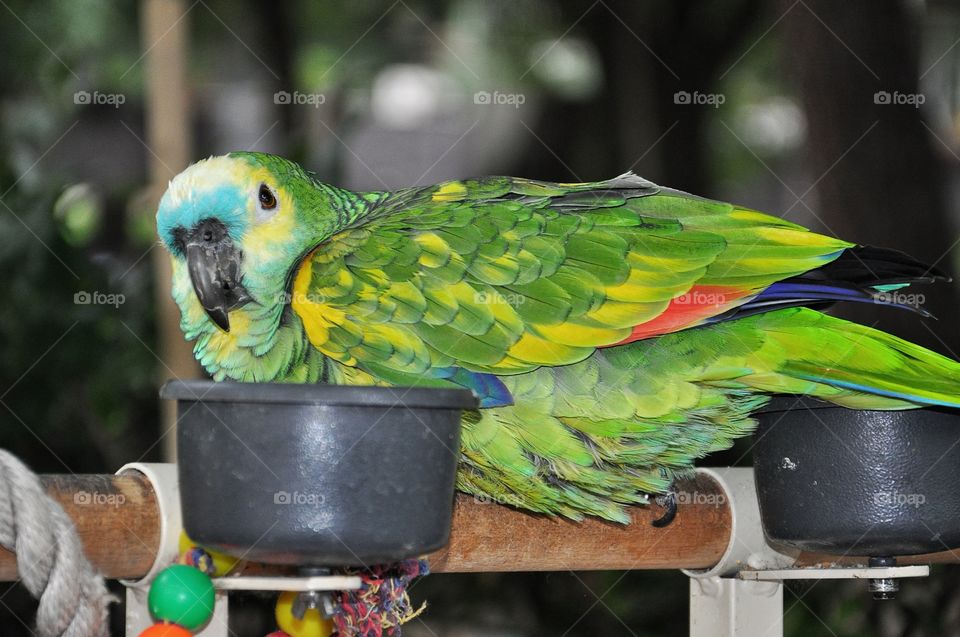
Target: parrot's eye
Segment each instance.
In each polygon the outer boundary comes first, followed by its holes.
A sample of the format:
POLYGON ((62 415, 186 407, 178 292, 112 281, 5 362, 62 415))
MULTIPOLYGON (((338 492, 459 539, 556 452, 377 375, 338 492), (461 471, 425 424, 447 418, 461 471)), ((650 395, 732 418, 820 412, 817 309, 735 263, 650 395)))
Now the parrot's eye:
POLYGON ((258 193, 258 198, 261 209, 269 211, 275 209, 277 205, 277 201, 276 197, 270 188, 265 183, 260 185, 258 193))

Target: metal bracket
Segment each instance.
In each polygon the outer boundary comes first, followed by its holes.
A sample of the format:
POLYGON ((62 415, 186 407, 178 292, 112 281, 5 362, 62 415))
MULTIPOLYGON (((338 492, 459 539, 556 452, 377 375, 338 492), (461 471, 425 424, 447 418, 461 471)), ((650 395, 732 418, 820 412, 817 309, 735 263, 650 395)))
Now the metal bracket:
POLYGON ((780 637, 783 633, 783 585, 779 582, 750 581, 715 576, 707 578, 690 578, 690 637, 749 637, 762 635, 766 637, 780 637))
POLYGON ((787 569, 761 570, 746 569, 739 572, 737 576, 740 580, 755 581, 773 581, 815 579, 886 579, 925 577, 929 575, 930 567, 926 565, 912 565, 910 566, 880 567, 845 567, 829 568, 807 567, 787 569))
POLYGON ((767 543, 762 529, 752 470, 748 468, 722 468, 718 469, 698 469, 718 482, 724 490, 732 515, 731 534, 727 549, 717 564, 706 570, 683 570, 690 578, 690 637, 740 637, 763 634, 767 637, 781 637, 783 632, 783 585, 778 581, 746 581, 732 577, 745 568, 784 568, 793 563, 795 558, 779 552, 767 543))
POLYGON ((320 576, 298 577, 233 576, 213 579, 213 584, 217 590, 226 591, 289 591, 300 592, 356 590, 362 587, 362 579, 357 576, 320 576))
POLYGON ((746 567, 757 569, 786 568, 795 562, 795 556, 783 554, 767 543, 762 527, 752 468, 701 468, 696 471, 710 477, 721 486, 727 499, 732 516, 730 538, 726 551, 717 564, 706 570, 694 570, 684 569, 683 573, 693 578, 708 578, 716 576, 731 577, 746 567))
POLYGON ((690 637, 742 637, 756 635, 778 637, 783 634, 783 581, 807 579, 864 579, 870 582, 882 582, 909 577, 923 577, 929 575, 929 566, 827 568, 797 568, 762 570, 746 569, 740 571, 736 578, 718 577, 690 577, 690 637))
POLYGON ((768 637, 780 637, 783 633, 782 606, 784 581, 808 579, 865 579, 875 599, 890 599, 896 594, 899 578, 929 576, 929 566, 895 566, 895 559, 888 557, 871 557, 870 566, 825 568, 811 567, 791 568, 797 558, 768 544, 762 528, 752 469, 698 469, 714 478, 721 485, 728 500, 732 517, 731 537, 726 552, 715 566, 705 571, 682 571, 690 577, 690 637, 742 637, 762 634, 768 637))
POLYGON ((147 588, 159 572, 171 564, 177 558, 179 538, 182 528, 182 521, 179 496, 179 484, 176 464, 168 463, 147 463, 136 462, 126 464, 117 471, 117 475, 135 471, 144 475, 150 482, 156 497, 159 509, 160 532, 158 552, 151 569, 140 580, 120 580, 125 587, 147 588))
POLYGON ((776 570, 758 570, 746 569, 737 574, 740 579, 754 581, 775 581, 809 579, 866 579, 868 584, 867 588, 875 600, 891 600, 899 592, 899 578, 924 577, 929 575, 929 565, 895 566, 895 558, 886 557, 884 558, 871 558, 869 567, 839 567, 829 568, 807 567, 776 570))

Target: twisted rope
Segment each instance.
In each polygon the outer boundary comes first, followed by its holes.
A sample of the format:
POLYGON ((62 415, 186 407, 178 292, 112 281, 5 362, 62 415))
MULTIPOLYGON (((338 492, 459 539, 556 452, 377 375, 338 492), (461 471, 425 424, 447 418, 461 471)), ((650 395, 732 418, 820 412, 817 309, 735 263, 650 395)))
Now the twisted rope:
POLYGON ((25 464, 5 450, 0 450, 0 545, 15 552, 20 576, 25 587, 39 602, 36 633, 38 637, 108 637, 108 606, 115 599, 109 595, 104 581, 86 558, 73 523, 59 504, 46 494, 38 478, 25 464))
POLYGON ((408 596, 408 587, 412 580, 430 573, 426 560, 409 559, 395 564, 377 565, 360 569, 343 569, 344 574, 359 575, 362 581, 361 589, 353 591, 343 591, 335 594, 337 604, 332 618, 339 637, 401 637, 401 625, 421 614, 427 608, 425 603, 415 611, 408 596))

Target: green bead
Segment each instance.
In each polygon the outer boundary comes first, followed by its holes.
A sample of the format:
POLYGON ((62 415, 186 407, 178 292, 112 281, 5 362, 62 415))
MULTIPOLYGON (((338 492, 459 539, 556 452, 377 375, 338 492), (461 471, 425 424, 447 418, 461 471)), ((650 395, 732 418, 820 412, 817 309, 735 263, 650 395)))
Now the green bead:
POLYGON ((152 583, 149 591, 148 602, 149 609, 155 620, 174 623, 191 631, 195 631, 205 625, 213 615, 215 599, 214 587, 210 577, 193 567, 179 564, 170 566, 159 573, 152 583))

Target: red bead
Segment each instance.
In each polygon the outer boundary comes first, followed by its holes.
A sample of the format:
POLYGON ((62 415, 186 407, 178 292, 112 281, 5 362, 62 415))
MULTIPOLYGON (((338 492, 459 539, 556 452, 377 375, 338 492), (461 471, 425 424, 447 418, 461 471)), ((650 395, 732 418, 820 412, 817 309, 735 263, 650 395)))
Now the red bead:
POLYGON ((186 629, 177 625, 165 623, 163 624, 156 624, 148 628, 141 633, 139 637, 192 637, 192 633, 186 629))

